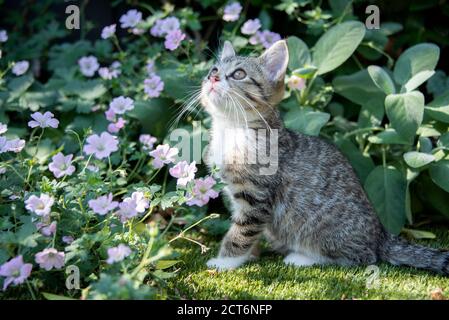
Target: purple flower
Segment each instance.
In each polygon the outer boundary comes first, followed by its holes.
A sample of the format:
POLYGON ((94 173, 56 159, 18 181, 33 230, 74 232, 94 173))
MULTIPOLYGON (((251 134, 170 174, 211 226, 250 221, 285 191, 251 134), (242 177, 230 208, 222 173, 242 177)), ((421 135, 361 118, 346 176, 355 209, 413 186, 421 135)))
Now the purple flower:
POLYGON ((131 9, 125 14, 120 17, 121 28, 125 29, 128 28, 134 28, 142 19, 142 13, 134 9, 131 9))
POLYGON ((62 239, 63 242, 67 244, 71 244, 74 240, 75 239, 71 236, 63 236, 62 239))
POLYGON ((138 215, 137 206, 137 202, 133 199, 128 197, 123 200, 119 205, 119 209, 116 213, 119 217, 122 223, 126 222, 129 219, 134 217, 138 215))
POLYGON ((7 125, 2 123, 0 123, 0 134, 2 134, 6 132, 7 132, 7 125))
POLYGON ((107 132, 103 132, 99 137, 97 134, 90 135, 86 140, 87 143, 84 147, 84 152, 88 155, 94 154, 97 159, 102 159, 110 156, 110 154, 118 150, 118 141, 116 137, 111 135, 107 132))
POLYGON ((293 90, 302 90, 305 86, 305 79, 299 77, 294 75, 293 75, 289 78, 288 83, 288 87, 293 90))
POLYGON ((228 4, 224 9, 223 21, 224 20, 229 22, 239 20, 239 16, 242 10, 242 7, 239 2, 235 2, 228 4))
POLYGON ((122 261, 132 253, 131 249, 127 246, 123 244, 119 244, 117 247, 113 247, 108 249, 107 251, 108 255, 108 258, 106 262, 109 264, 113 264, 113 263, 122 261))
POLYGON ((265 31, 259 31, 249 39, 250 44, 254 45, 261 44, 262 44, 263 47, 267 49, 276 42, 282 38, 279 34, 272 32, 268 30, 263 30, 265 31))
POLYGON ((99 68, 99 64, 97 58, 91 55, 92 56, 86 56, 79 59, 78 62, 79 67, 82 74, 87 77, 92 77, 99 68))
POLYGON ((9 150, 8 140, 5 137, 1 136, 0 137, 0 154, 3 153, 8 152, 9 150))
POLYGON ((148 151, 152 150, 155 142, 157 141, 157 138, 154 137, 148 134, 142 134, 139 136, 139 140, 143 147, 143 150, 148 151))
MULTIPOLYGON (((7 145, 8 151, 11 151, 17 153, 21 151, 24 148, 25 144, 25 140, 16 138, 17 139, 14 139, 7 141, 7 145)), ((0 152, 1 154, 1 150, 0 152)))
POLYGON ((103 39, 107 39, 114 35, 116 31, 116 24, 112 24, 112 25, 104 27, 101 34, 101 38, 103 39))
POLYGON ((0 42, 6 42, 8 39, 7 31, 5 30, 0 30, 0 42))
POLYGON ((109 105, 110 109, 114 111, 117 114, 123 114, 127 111, 134 109, 134 103, 133 99, 127 97, 121 96, 120 96, 115 98, 111 101, 109 105))
POLYGON ((107 67, 103 67, 98 69, 98 73, 102 79, 106 80, 110 80, 114 78, 116 78, 120 75, 121 71, 120 69, 121 65, 118 61, 114 61, 109 68, 107 67))
POLYGON ((34 112, 36 113, 31 114, 31 118, 35 120, 33 120, 28 122, 28 126, 32 128, 39 127, 44 128, 48 127, 57 128, 59 124, 58 120, 54 118, 54 114, 48 111, 43 114, 39 112, 34 112))
POLYGON ((180 28, 180 22, 178 18, 174 17, 165 17, 167 18, 157 20, 153 26, 150 31, 151 35, 155 36, 156 37, 163 37, 173 31, 181 29, 180 28))
POLYGON ((125 126, 126 122, 121 116, 120 118, 118 118, 117 122, 110 123, 108 126, 107 130, 111 133, 116 133, 120 131, 120 129, 121 129, 125 126))
POLYGON ((57 223, 58 222, 54 221, 49 224, 40 222, 36 224, 37 229, 45 236, 49 237, 50 236, 54 235, 56 232, 57 227, 57 223))
POLYGON ((176 30, 169 32, 166 37, 164 44, 166 49, 173 51, 178 48, 182 40, 184 40, 186 36, 181 30, 176 30))
POLYGON ((154 60, 148 60, 146 66, 146 71, 149 76, 152 76, 154 74, 154 70, 155 64, 154 60))
POLYGON ((185 161, 181 161, 173 167, 169 169, 169 172, 171 176, 178 179, 177 182, 177 186, 180 187, 184 187, 188 184, 187 183, 193 180, 196 172, 197 172, 196 163, 194 160, 190 165, 185 161))
POLYGON ((110 107, 105 113, 106 119, 111 122, 112 122, 116 121, 115 113, 110 107))
POLYGON ((34 213, 39 216, 46 216, 50 214, 51 208, 54 203, 54 198, 48 195, 48 194, 43 193, 38 197, 34 195, 30 196, 25 202, 27 210, 34 213))
POLYGON ((195 180, 195 184, 191 193, 188 193, 187 196, 190 199, 185 203, 190 206, 196 205, 199 206, 203 206, 209 202, 210 198, 216 198, 219 194, 212 188, 217 182, 211 177, 209 176, 205 178, 200 178, 195 180))
POLYGON ((52 248, 47 248, 40 252, 35 255, 35 261, 39 264, 40 268, 43 268, 48 271, 54 268, 57 269, 61 269, 64 265, 65 252, 58 252, 56 249, 52 248))
POLYGON ((22 255, 19 255, 0 266, 0 275, 7 278, 4 280, 3 289, 4 292, 11 283, 17 285, 23 283, 29 276, 31 272, 32 268, 32 264, 24 264, 22 255))
POLYGON ((257 19, 250 19, 246 21, 243 25, 241 29, 241 32, 246 35, 250 35, 254 34, 261 28, 261 24, 259 19, 255 18, 257 19))
POLYGON ((158 145, 157 148, 149 153, 151 157, 155 158, 154 159, 152 164, 154 168, 158 169, 163 167, 164 163, 165 164, 173 163, 175 161, 175 157, 178 153, 178 149, 176 148, 170 148, 169 144, 165 144, 163 145, 158 145))
POLYGON ((22 74, 26 73, 29 68, 29 62, 27 61, 20 61, 15 63, 12 69, 12 72, 17 76, 24 75, 22 74))
POLYGON ((149 206, 149 200, 145 198, 145 196, 143 192, 141 192, 137 191, 132 193, 131 197, 127 197, 122 201, 127 202, 134 201, 135 205, 135 210, 139 213, 143 213, 149 206))
POLYGON ((155 75, 152 75, 151 77, 144 80, 144 91, 150 98, 159 97, 164 88, 164 83, 159 76, 155 75))
POLYGON ((75 170, 75 168, 72 164, 73 154, 68 154, 70 155, 64 156, 60 151, 59 153, 55 155, 52 157, 52 161, 53 162, 49 163, 49 170, 53 173, 56 178, 59 178, 68 175, 68 176, 72 175, 75 170))
POLYGON ((110 211, 114 209, 118 206, 118 202, 114 201, 113 200, 113 196, 111 192, 107 195, 101 196, 95 199, 88 200, 88 204, 90 208, 94 211, 94 213, 101 215, 105 215, 110 211))

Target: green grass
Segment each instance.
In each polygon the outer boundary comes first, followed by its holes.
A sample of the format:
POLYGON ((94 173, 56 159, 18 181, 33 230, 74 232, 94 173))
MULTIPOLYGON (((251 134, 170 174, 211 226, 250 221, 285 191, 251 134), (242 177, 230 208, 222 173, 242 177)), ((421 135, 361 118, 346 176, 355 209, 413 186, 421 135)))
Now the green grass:
MULTIPOLYGON (((323 266, 299 268, 291 266, 285 266, 282 262, 282 257, 276 254, 265 251, 259 260, 247 264, 238 269, 232 271, 218 272, 208 271, 205 264, 208 259, 216 255, 219 246, 215 241, 207 244, 212 248, 207 253, 201 254, 199 247, 189 243, 178 243, 179 248, 183 254, 181 258, 183 262, 176 277, 172 278, 169 283, 170 295, 177 298, 198 299, 430 299, 430 292, 437 288, 442 288, 445 296, 449 296, 449 277, 433 274, 428 272, 405 267, 397 267, 384 263, 379 264, 379 287, 367 288, 366 284, 369 274, 366 273, 366 267, 353 267, 323 266)), ((449 230, 436 230, 437 238, 432 240, 419 241, 428 246, 444 248, 449 248, 449 230)))

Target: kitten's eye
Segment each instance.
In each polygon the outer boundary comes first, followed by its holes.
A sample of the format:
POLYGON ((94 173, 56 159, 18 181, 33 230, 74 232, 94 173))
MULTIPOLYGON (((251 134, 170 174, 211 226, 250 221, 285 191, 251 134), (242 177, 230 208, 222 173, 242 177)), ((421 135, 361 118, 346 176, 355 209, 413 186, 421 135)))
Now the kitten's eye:
POLYGON ((246 73, 245 71, 241 69, 237 69, 237 70, 233 72, 231 76, 233 76, 231 77, 237 80, 241 80, 245 78, 246 77, 246 73))
POLYGON ((214 69, 213 67, 209 74, 209 77, 214 76, 216 76, 218 72, 218 70, 215 66, 214 69))

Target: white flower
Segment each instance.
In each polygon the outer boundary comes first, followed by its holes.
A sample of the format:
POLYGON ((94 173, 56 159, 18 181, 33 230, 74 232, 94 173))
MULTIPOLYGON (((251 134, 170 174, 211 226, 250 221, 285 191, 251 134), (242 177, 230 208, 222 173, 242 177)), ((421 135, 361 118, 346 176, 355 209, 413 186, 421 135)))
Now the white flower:
POLYGON ((51 208, 54 203, 54 198, 44 193, 38 197, 34 195, 30 196, 25 202, 27 210, 32 212, 39 216, 46 216, 50 214, 51 208))
POLYGON ((123 114, 127 111, 134 109, 134 103, 133 99, 127 97, 121 96, 115 98, 110 102, 109 107, 117 114, 123 114))
POLYGON ((107 39, 114 35, 116 31, 116 24, 112 24, 112 25, 104 27, 101 34, 101 38, 103 39, 107 39))
POLYGON ((141 21, 142 17, 142 13, 134 9, 130 10, 125 14, 120 17, 121 28, 125 29, 128 28, 133 28, 141 21))
POLYGON ((24 75, 22 74, 26 73, 29 68, 29 62, 27 61, 20 61, 15 63, 12 69, 12 72, 17 76, 24 75))
POLYGON ((79 67, 82 74, 87 77, 92 77, 98 69, 99 68, 99 64, 97 58, 93 56, 86 56, 79 59, 78 62, 79 67))

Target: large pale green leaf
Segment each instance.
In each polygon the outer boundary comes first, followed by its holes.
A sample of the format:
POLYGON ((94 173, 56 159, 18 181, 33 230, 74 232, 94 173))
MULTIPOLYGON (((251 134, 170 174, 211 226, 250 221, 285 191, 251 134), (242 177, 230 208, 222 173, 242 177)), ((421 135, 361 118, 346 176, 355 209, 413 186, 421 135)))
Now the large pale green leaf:
POLYGON ((307 135, 317 136, 324 125, 328 122, 331 114, 313 110, 312 108, 307 107, 288 111, 284 117, 285 126, 290 129, 298 131, 307 135))
POLYGON ((292 36, 287 39, 288 48, 289 52, 289 58, 288 69, 293 70, 298 69, 306 65, 310 64, 310 53, 307 45, 300 39, 294 36, 292 36))
POLYGON ((414 91, 408 93, 388 95, 385 100, 386 113, 393 127, 394 127, 398 134, 407 139, 415 135, 418 128, 422 122, 424 110, 424 95, 418 91, 414 91))
POLYGON ((423 43, 414 46, 408 49, 402 54, 397 61, 394 70, 394 78, 397 83, 403 85, 407 83, 411 78, 420 72, 425 70, 429 71, 434 70, 439 58, 440 51, 438 46, 434 44, 428 43, 423 43))
POLYGON ((430 116, 436 120, 444 122, 449 123, 449 90, 444 93, 436 98, 430 103, 425 107, 425 113, 430 116))
POLYGON ((317 75, 320 75, 333 70, 346 61, 354 52, 362 40, 365 34, 365 27, 361 22, 355 21, 349 21, 337 25, 328 30, 318 41, 315 46, 313 53, 312 64, 318 67, 317 75))
POLYGON ((382 68, 378 66, 372 65, 367 68, 369 74, 375 85, 380 89, 386 93, 384 94, 393 94, 397 91, 395 91, 395 86, 392 80, 386 71, 382 69, 382 68))
POLYGON ((415 168, 419 168, 424 166, 434 161, 436 159, 433 155, 425 153, 413 151, 411 151, 404 154, 403 157, 405 161, 410 167, 415 168))
POLYGON ((367 71, 365 69, 349 75, 336 77, 333 81, 333 85, 335 92, 341 95, 351 101, 362 106, 367 103, 367 99, 372 100, 379 100, 383 101, 385 97, 385 93, 375 85, 367 71))
POLYGON ((434 75, 435 71, 431 70, 424 70, 419 72, 415 75, 403 86, 405 91, 408 92, 412 91, 417 88, 431 77, 434 75))
POLYGON ((7 86, 10 91, 10 93, 8 99, 9 102, 12 101, 20 96, 33 84, 34 80, 32 74, 28 73, 28 74, 18 77, 14 78, 9 82, 7 86))
POLYGON ((406 139, 400 136, 394 129, 389 128, 384 131, 381 132, 376 135, 375 135, 368 137, 368 141, 374 144, 395 144, 412 145, 413 143, 413 137, 410 139, 406 139))
POLYGON ((373 204, 376 211, 382 223, 388 231, 394 234, 399 234, 406 221, 405 202, 407 181, 403 175, 394 167, 390 166, 385 168, 382 166, 378 166, 370 173, 365 182, 364 186, 369 198, 373 204))
POLYGON ((441 160, 431 166, 429 170, 431 178, 434 182, 436 184, 447 192, 449 192, 449 160, 441 160))

